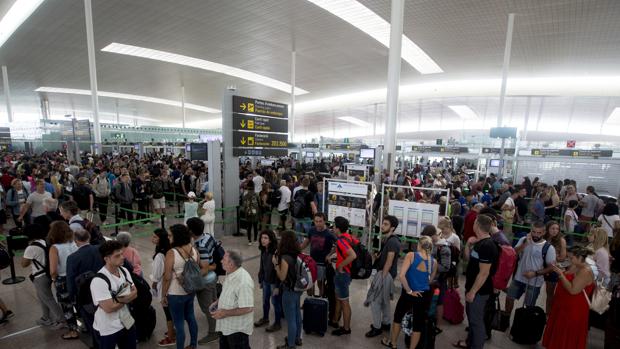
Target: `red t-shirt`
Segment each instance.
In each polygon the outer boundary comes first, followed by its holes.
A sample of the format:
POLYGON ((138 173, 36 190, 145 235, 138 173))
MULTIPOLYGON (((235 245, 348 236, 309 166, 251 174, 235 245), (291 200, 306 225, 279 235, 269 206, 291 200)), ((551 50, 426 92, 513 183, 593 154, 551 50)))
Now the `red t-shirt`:
MULTIPOLYGON (((337 253, 337 260, 336 267, 338 268, 344 260, 348 257, 349 252, 352 248, 351 243, 356 244, 360 242, 354 238, 348 233, 341 234, 336 243, 337 247, 336 249, 337 253)), ((350 267, 352 262, 349 263, 342 268, 344 272, 350 274, 350 267)))

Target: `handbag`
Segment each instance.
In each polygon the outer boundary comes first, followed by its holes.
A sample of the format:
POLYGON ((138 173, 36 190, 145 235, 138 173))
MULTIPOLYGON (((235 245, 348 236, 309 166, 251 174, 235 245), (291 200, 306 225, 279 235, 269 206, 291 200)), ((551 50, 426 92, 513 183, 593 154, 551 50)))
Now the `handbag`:
POLYGON ((612 296, 611 292, 605 288, 602 281, 598 280, 596 282, 594 290, 592 296, 592 300, 586 295, 585 289, 582 291, 588 303, 590 309, 595 312, 601 315, 609 308, 609 304, 611 300, 612 296))
POLYGON ((495 297, 495 309, 491 323, 491 328, 501 332, 505 332, 508 328, 510 324, 510 318, 511 314, 505 311, 502 311, 501 308, 499 297, 495 297))

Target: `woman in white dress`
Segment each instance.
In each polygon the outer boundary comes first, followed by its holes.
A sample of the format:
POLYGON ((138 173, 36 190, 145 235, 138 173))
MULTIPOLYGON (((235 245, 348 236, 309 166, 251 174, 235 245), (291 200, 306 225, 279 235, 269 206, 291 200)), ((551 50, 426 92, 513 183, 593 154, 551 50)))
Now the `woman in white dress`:
POLYGON ((213 193, 208 191, 205 195, 205 200, 203 201, 202 208, 205 211, 201 217, 204 223, 204 233, 211 234, 209 235, 214 236, 215 207, 215 203, 213 199, 213 193))

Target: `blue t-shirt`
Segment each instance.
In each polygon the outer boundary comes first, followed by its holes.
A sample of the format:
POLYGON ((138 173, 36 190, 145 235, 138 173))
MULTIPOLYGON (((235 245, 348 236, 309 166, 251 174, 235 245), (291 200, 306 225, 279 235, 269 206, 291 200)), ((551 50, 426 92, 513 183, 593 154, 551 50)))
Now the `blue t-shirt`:
POLYGON ((317 231, 316 227, 312 226, 308 234, 308 238, 310 242, 310 255, 317 263, 326 264, 325 260, 328 254, 330 253, 337 238, 330 229, 326 229, 322 231, 317 231))
POLYGON ((538 219, 540 220, 544 220, 545 216, 545 207, 543 202, 539 199, 537 199, 534 204, 533 211, 533 212, 538 219))
POLYGON ((492 202, 492 198, 490 194, 489 196, 489 193, 485 193, 481 198, 481 202, 487 205, 488 206, 490 206, 492 202))

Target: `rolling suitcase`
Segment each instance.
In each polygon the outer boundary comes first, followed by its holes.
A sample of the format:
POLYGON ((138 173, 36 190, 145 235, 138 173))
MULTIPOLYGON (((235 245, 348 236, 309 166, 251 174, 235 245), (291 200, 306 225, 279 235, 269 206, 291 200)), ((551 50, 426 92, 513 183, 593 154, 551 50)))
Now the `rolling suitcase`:
POLYGON ((535 306, 533 307, 523 307, 516 310, 510 334, 515 343, 527 345, 533 345, 539 342, 542 337, 546 323, 546 316, 544 311, 541 307, 535 306))
POLYGON ((322 337, 327 330, 329 304, 328 300, 321 298, 309 297, 304 300, 303 309, 303 329, 306 334, 315 333, 322 337))

